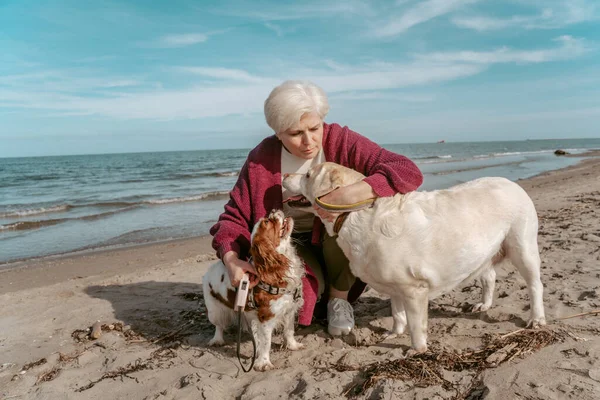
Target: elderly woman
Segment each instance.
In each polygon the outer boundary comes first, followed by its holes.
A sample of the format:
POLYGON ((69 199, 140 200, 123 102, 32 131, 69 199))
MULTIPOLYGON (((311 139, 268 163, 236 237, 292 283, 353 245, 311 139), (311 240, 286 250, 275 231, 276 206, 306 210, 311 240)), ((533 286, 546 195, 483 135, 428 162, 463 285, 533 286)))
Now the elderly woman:
MULTIPOLYGON (((416 165, 406 157, 387 151, 363 136, 337 124, 327 124, 324 120, 329 110, 327 97, 322 89, 310 82, 287 81, 272 90, 264 105, 266 121, 276 134, 265 139, 250 152, 223 212, 210 232, 213 236, 213 247, 226 266, 232 285, 237 286, 244 273, 250 274, 252 284, 256 284, 255 270, 247 260, 250 244, 251 231, 255 223, 273 209, 281 209, 295 220, 295 230, 293 235, 296 239, 298 253, 304 259, 308 273, 304 286, 305 305, 299 316, 300 325, 310 325, 317 297, 327 299, 328 332, 333 335, 348 334, 354 326, 353 308, 348 299, 349 292, 356 280, 349 269, 349 263, 333 237, 328 236, 320 220, 311 213, 291 208, 284 202, 290 196, 280 183, 286 173, 304 173, 313 166, 326 161, 334 162, 356 170, 367 176, 363 181, 334 191, 321 199, 328 204, 350 204, 371 198, 389 196, 416 190, 422 182, 422 174, 416 165)), ((365 285, 358 281, 352 292, 360 294, 365 285)))

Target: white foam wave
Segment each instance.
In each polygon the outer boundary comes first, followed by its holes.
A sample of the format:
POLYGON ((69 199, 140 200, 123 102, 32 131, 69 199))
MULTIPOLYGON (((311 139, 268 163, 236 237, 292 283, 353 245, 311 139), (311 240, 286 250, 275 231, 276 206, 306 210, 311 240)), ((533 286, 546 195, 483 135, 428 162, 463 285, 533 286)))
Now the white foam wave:
POLYGON ((162 199, 150 200, 144 203, 151 204, 157 204, 155 205, 164 204, 179 203, 186 202, 199 201, 207 199, 207 198, 224 196, 230 193, 227 191, 220 191, 216 192, 203 193, 199 195, 183 197, 171 198, 162 199))
POLYGON ((42 214, 59 212, 68 210, 72 206, 65 204, 50 207, 34 209, 27 209, 11 211, 0 213, 0 218, 7 218, 22 217, 42 214))

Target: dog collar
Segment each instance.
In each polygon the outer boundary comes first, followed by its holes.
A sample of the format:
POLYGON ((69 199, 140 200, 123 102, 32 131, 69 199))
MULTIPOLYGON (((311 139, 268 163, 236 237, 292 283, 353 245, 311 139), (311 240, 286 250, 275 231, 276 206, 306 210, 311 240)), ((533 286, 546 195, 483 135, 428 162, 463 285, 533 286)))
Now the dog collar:
POLYGON ((352 204, 342 205, 338 205, 330 204, 323 202, 320 198, 316 198, 315 203, 321 208, 327 211, 336 212, 340 213, 345 212, 356 211, 368 208, 375 202, 375 198, 368 199, 358 202, 352 204))
POLYGON ((333 232, 337 235, 341 229, 343 224, 350 213, 348 212, 344 212, 337 217, 334 223, 333 230, 333 232))
MULTIPOLYGON (((261 281, 256 285, 256 288, 258 288, 272 295, 276 295, 288 293, 292 293, 292 291, 286 288, 282 288, 270 285, 261 281)), ((296 299, 299 294, 299 288, 298 288, 293 291, 294 299, 296 299)))

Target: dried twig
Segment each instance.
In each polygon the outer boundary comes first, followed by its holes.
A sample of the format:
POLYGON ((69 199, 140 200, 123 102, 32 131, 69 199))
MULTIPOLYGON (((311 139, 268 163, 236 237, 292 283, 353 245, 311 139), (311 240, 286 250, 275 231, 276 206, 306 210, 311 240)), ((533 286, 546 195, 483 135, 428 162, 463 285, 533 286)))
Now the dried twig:
POLYGON ((61 370, 61 368, 57 366, 56 366, 51 369, 51 370, 44 373, 39 376, 35 384, 36 385, 42 382, 46 382, 54 380, 59 374, 61 370))
POLYGON ((587 311, 589 312, 580 313, 564 317, 556 318, 557 322, 559 320, 562 320, 574 318, 582 316, 591 315, 596 315, 600 314, 600 309, 596 309, 598 310, 587 311))
POLYGON ((37 366, 45 364, 47 362, 46 358, 42 358, 38 360, 37 361, 26 364, 22 367, 21 372, 27 371, 32 368, 37 366))
POLYGON ((152 366, 147 362, 143 362, 138 359, 133 363, 129 363, 124 367, 120 367, 116 370, 110 371, 105 373, 98 379, 90 383, 75 390, 77 392, 82 392, 86 390, 90 389, 100 382, 106 379, 114 379, 118 377, 126 377, 133 380, 137 380, 136 378, 129 376, 129 374, 135 372, 148 369, 151 369, 152 366))
POLYGON ((423 386, 440 385, 447 390, 458 390, 457 385, 443 377, 443 370, 456 372, 465 371, 474 371, 476 377, 483 369, 496 367, 515 358, 538 350, 548 345, 564 340, 568 334, 564 330, 532 329, 521 329, 500 336, 486 335, 484 339, 485 347, 460 353, 442 350, 432 351, 406 358, 372 363, 363 368, 341 364, 333 366, 339 371, 361 370, 366 379, 361 383, 356 383, 344 391, 344 396, 354 396, 362 393, 382 379, 394 379, 409 380, 413 382, 415 386, 423 386))

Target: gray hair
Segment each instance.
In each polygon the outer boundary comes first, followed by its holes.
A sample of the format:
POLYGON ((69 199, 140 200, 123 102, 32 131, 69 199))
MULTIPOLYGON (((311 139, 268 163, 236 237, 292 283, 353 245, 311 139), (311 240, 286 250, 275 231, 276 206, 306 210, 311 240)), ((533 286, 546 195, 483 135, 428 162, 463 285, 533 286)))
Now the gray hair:
POLYGON ((327 96, 323 90, 313 83, 306 81, 286 81, 273 89, 264 104, 264 111, 267 124, 277 133, 283 132, 289 129, 298 122, 304 114, 315 112, 323 121, 329 110, 329 106, 327 96))

